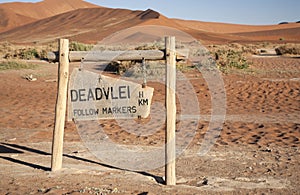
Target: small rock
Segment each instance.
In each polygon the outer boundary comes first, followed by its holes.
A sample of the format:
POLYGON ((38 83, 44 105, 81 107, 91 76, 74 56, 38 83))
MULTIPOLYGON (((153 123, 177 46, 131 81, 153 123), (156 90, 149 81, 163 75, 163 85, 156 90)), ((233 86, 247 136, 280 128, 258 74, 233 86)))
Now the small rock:
POLYGON ((37 81, 37 78, 34 78, 32 74, 28 74, 30 75, 26 75, 24 78, 29 81, 37 81))
POLYGON ((46 189, 42 188, 38 189, 38 193, 39 192, 43 193, 46 192, 46 189))
POLYGON ((204 178, 202 184, 204 185, 208 185, 208 179, 206 178, 204 178))
POLYGON ((111 193, 118 193, 121 192, 117 189, 119 188, 114 188, 111 193))
POLYGON ((260 151, 265 152, 271 153, 273 151, 269 148, 267 148, 265 149, 260 151))
POLYGON ((155 182, 156 181, 155 178, 151 177, 147 177, 150 181, 154 181, 155 182))
POLYGON ((251 182, 251 179, 246 177, 238 177, 233 179, 236 181, 245 182, 251 182))
POLYGON ((201 186, 208 185, 208 180, 205 176, 202 180, 202 181, 197 182, 197 186, 200 187, 201 186))
POLYGON ((263 128, 266 127, 262 124, 261 124, 257 127, 259 128, 263 128))

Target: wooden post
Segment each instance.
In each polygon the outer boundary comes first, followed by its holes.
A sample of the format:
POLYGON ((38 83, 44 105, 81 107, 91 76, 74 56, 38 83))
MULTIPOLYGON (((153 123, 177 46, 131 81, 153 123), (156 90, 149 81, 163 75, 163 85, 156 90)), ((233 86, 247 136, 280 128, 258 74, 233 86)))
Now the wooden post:
POLYGON ((67 93, 69 73, 69 39, 59 39, 59 56, 58 79, 58 88, 56 105, 55 114, 55 122, 53 136, 52 149, 52 153, 51 170, 54 171, 60 170, 62 168, 63 146, 63 141, 65 121, 66 109, 67 97, 67 93))
POLYGON ((166 162, 165 169, 166 185, 176 185, 176 165, 175 167, 176 161, 176 137, 175 133, 176 123, 176 60, 175 41, 175 37, 165 37, 166 51, 166 113, 167 111, 166 120, 166 139, 165 158, 166 162))

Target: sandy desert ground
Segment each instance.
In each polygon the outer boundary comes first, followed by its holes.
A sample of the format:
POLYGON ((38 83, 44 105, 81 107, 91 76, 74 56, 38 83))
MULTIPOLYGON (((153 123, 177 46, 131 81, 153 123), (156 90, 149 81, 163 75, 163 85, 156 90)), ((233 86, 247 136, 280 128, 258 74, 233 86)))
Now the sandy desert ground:
MULTIPOLYGON (((167 186, 163 185, 164 167, 159 168, 145 172, 126 171, 112 166, 96 158, 92 154, 85 146, 73 122, 66 122, 64 145, 63 169, 58 172, 51 172, 51 147, 57 84, 57 64, 41 63, 38 69, 30 70, 9 70, 0 72, 1 98, 0 108, 2 114, 0 126, 0 171, 1 175, 0 194, 136 194, 284 194, 298 194, 300 180, 299 165, 300 157, 299 153, 300 121, 300 62, 299 58, 275 57, 252 57, 251 72, 239 72, 222 75, 225 85, 227 99, 226 118, 216 143, 206 155, 202 156, 197 155, 202 143, 209 124, 207 117, 211 115, 211 95, 207 85, 201 74, 196 71, 187 71, 183 74, 190 79, 200 103, 201 115, 195 134, 187 149, 177 160, 177 186, 167 186), (34 82, 30 82, 21 77, 32 73, 38 80, 34 82)), ((164 132, 163 128, 152 135, 146 136, 139 136, 127 132, 121 128, 113 121, 102 121, 101 125, 111 140, 116 143, 126 145, 136 145, 156 147, 164 143, 164 132)), ((156 89, 154 101, 164 100, 164 89, 160 85, 153 83, 148 84, 156 89)), ((72 63, 71 68, 78 67, 77 63, 72 63)))

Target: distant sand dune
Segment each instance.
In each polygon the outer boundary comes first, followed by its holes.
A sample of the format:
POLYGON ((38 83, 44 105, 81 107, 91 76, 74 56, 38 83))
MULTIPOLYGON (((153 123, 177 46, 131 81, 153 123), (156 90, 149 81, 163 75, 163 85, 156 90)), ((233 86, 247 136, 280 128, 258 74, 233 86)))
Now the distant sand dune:
MULTIPOLYGON (((79 0, 67 0, 63 1, 57 0, 46 0, 38 3, 8 3, 0 4, 0 14, 1 18, 0 27, 0 41, 7 41, 15 43, 41 43, 53 41, 60 37, 64 37, 83 42, 90 43, 95 43, 112 34, 127 28, 144 25, 154 25, 171 27, 187 33, 206 44, 219 44, 231 42, 259 42, 263 41, 278 42, 283 40, 287 42, 300 42, 300 23, 293 23, 282 25, 260 25, 262 26, 216 23, 210 22, 179 20, 181 19, 170 19, 155 11, 150 9, 143 11, 135 11, 123 9, 114 9, 98 6, 79 0)), ((156 32, 149 30, 146 37, 156 36, 156 32)), ((135 37, 130 37, 130 40, 141 39, 140 35, 135 37)))

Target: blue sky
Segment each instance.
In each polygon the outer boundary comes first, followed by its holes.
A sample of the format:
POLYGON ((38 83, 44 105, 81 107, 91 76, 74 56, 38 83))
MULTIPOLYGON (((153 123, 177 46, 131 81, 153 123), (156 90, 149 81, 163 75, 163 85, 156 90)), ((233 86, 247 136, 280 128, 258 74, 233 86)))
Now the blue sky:
MULTIPOLYGON (((197 20, 213 22, 219 22, 243 24, 252 24, 256 25, 267 24, 275 24, 286 21, 289 22, 295 22, 300 20, 300 0, 86 0, 86 1, 106 7, 117 8, 123 8, 135 10, 145 10, 150 8, 155 10, 170 18, 179 18, 193 20, 197 20)), ((40 0, 19 0, 17 1, 30 2, 36 2, 40 0)), ((0 0, 1 3, 7 2, 11 2, 14 0, 0 0)))

